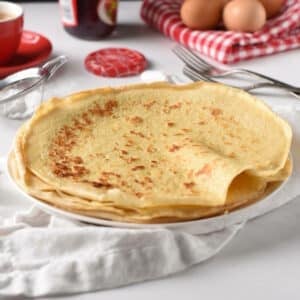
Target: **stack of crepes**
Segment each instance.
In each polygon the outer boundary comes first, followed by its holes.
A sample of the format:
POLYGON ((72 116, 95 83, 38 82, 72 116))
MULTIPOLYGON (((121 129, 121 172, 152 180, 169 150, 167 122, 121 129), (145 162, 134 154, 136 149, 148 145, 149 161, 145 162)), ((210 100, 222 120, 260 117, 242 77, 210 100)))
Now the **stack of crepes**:
POLYGON ((257 201, 264 196, 271 185, 285 180, 291 172, 291 163, 289 157, 292 133, 288 124, 269 109, 265 104, 243 91, 215 83, 199 83, 177 86, 166 83, 154 83, 147 85, 137 85, 113 89, 107 88, 83 92, 60 99, 52 99, 44 103, 30 120, 23 125, 18 132, 9 160, 9 169, 13 178, 25 192, 40 200, 58 208, 78 214, 118 221, 140 223, 159 223, 192 220, 222 214, 257 201))

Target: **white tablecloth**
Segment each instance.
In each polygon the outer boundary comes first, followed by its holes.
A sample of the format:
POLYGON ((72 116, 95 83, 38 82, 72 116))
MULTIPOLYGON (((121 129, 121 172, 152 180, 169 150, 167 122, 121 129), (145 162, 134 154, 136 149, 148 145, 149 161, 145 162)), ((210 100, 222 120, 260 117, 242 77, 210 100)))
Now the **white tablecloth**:
MULTIPOLYGON (((59 300, 75 299, 86 300, 95 300, 103 297, 110 300, 125 297, 133 300, 138 299, 150 300, 156 297, 178 299, 187 298, 196 299, 200 296, 207 299, 261 299, 262 297, 275 300, 284 298, 295 299, 299 296, 300 258, 299 254, 300 242, 300 202, 296 200, 267 216, 250 222, 236 238, 216 257, 186 272, 161 280, 139 284, 123 288, 69 297, 58 297, 59 300)), ((130 3, 122 2, 119 17, 120 23, 119 32, 111 39, 95 42, 84 42, 76 39, 66 34, 60 25, 57 4, 53 3, 40 4, 36 3, 24 4, 25 10, 25 27, 30 30, 38 31, 49 37, 54 44, 54 55, 67 54, 72 62, 58 74, 48 86, 46 90, 46 96, 61 95, 78 90, 106 85, 117 85, 125 83, 136 82, 139 78, 111 79, 99 78, 87 73, 83 66, 83 60, 86 54, 101 47, 108 46, 125 46, 136 49, 144 53, 150 62, 153 69, 162 69, 169 73, 177 74, 181 73, 182 65, 171 52, 174 43, 152 30, 144 26, 139 18, 139 9, 140 3, 130 3)), ((290 52, 242 63, 238 66, 253 69, 292 83, 300 85, 299 72, 300 68, 299 49, 290 52)), ((0 216, 11 216, 16 210, 25 209, 31 205, 16 192, 8 190, 4 182, 0 181, 0 216), (9 197, 3 197, 5 192, 9 197)), ((0 118, 0 133, 1 137, 0 156, 6 154, 9 149, 16 130, 21 122, 11 121, 0 118)), ((283 105, 298 102, 284 94, 271 97, 264 95, 260 96, 269 103, 283 105)))

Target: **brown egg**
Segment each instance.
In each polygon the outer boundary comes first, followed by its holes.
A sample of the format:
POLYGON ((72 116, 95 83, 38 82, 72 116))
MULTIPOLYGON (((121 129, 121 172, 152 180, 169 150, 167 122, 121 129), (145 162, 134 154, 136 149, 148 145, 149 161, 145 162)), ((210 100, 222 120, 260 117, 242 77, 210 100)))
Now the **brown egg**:
POLYGON ((258 0, 262 3, 266 10, 267 16, 267 18, 270 18, 278 14, 281 9, 282 8, 285 1, 286 0, 258 0))
POLYGON ((224 6, 229 2, 233 0, 222 0, 224 6))
POLYGON ((251 32, 255 32, 263 27, 266 21, 266 13, 265 9, 261 3, 257 0, 232 0, 224 7, 223 14, 223 20, 225 25, 227 29, 235 31, 251 32))
POLYGON ((183 23, 187 26, 192 29, 204 30, 213 29, 217 26, 221 19, 223 6, 223 0, 187 0, 182 4, 180 13, 183 23))

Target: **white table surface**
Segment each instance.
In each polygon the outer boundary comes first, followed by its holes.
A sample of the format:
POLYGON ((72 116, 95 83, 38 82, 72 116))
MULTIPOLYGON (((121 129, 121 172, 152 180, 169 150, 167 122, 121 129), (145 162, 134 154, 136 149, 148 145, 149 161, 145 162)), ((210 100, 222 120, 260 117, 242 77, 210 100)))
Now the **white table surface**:
MULTIPOLYGON (((273 299, 298 299, 300 292, 300 203, 298 199, 270 214, 249 223, 227 247, 216 257, 187 271, 168 278, 101 292, 54 298, 60 300, 74 299, 87 300, 105 299, 110 300, 123 298, 132 300, 169 299, 175 300, 190 299, 229 299, 234 300, 273 299)), ((120 79, 107 79, 95 76, 85 71, 83 64, 84 58, 90 52, 106 46, 123 46, 140 50, 148 59, 151 69, 160 69, 171 74, 180 74, 182 65, 170 50, 176 44, 160 34, 144 25, 139 16, 140 2, 122 2, 119 11, 119 26, 115 35, 103 41, 92 42, 79 40, 65 33, 60 23, 57 3, 33 4, 24 4, 25 12, 25 29, 37 31, 47 36, 52 42, 54 47, 53 55, 65 54, 70 58, 70 62, 52 80, 46 87, 45 98, 62 95, 80 90, 110 85, 118 85, 139 82, 139 77, 132 77, 120 79)), ((240 63, 239 66, 262 72, 300 86, 300 54, 299 49, 273 56, 240 63)), ((30 204, 16 193, 7 190, 7 183, 0 179, 0 216, 9 216, 17 209, 29 207, 30 204)), ((14 135, 21 122, 0 118, 0 157, 8 152, 14 135)), ((274 97, 260 96, 270 104, 280 104, 287 105, 298 101, 284 94, 274 97)))

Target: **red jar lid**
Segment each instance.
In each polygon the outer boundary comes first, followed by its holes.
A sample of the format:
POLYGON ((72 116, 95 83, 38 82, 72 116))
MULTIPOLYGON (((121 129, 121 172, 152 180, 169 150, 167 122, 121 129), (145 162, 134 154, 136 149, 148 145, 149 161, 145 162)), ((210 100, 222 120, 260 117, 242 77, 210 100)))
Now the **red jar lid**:
POLYGON ((110 77, 121 77, 135 75, 140 73, 147 67, 147 62, 143 54, 135 50, 124 48, 105 48, 91 53, 86 57, 85 62, 85 66, 88 71, 94 74, 99 76, 110 77))

